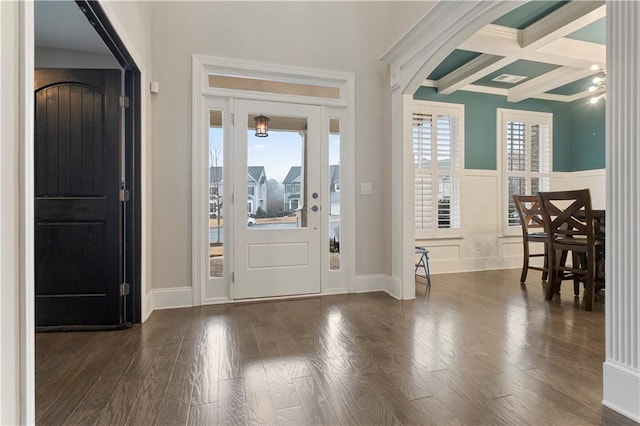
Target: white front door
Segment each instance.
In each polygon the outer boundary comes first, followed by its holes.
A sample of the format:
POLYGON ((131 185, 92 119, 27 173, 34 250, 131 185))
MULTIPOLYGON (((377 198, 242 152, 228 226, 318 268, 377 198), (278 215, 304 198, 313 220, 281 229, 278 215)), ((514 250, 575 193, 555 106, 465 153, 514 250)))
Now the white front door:
POLYGON ((321 287, 320 263, 321 259, 321 182, 321 108, 316 106, 272 102, 237 100, 234 104, 234 252, 235 276, 232 293, 235 299, 318 293, 321 287), (255 117, 263 115, 269 119, 268 137, 256 137, 255 117))

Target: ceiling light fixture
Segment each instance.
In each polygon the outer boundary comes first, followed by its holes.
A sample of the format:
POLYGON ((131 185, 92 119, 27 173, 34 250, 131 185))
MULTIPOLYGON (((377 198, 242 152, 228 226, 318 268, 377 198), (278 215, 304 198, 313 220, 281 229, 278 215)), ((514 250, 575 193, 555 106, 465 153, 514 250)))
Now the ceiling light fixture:
POLYGON ((263 115, 259 115, 254 118, 255 124, 255 136, 258 137, 268 137, 268 124, 270 120, 271 119, 263 115))
POLYGON ((592 85, 587 90, 595 95, 590 98, 590 103, 594 104, 601 100, 601 99, 606 100, 606 70, 602 69, 597 65, 594 65, 590 66, 592 71, 600 71, 601 75, 596 76, 592 80, 592 85))

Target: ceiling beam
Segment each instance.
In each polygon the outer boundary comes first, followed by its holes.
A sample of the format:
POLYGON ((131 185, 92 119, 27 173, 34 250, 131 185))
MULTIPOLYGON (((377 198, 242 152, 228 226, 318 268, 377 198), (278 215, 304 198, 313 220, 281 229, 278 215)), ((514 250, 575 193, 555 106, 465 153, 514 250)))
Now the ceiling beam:
POLYGON ((528 98, 534 97, 548 91, 583 78, 594 74, 594 71, 567 67, 560 67, 528 81, 508 89, 508 93, 507 98, 508 102, 519 102, 528 98))
POLYGON ((550 43, 546 46, 540 48, 537 52, 544 54, 561 54, 570 60, 576 60, 588 62, 591 61, 591 63, 601 65, 601 68, 605 68, 606 60, 606 46, 601 44, 564 38, 563 38, 550 43))
POLYGON ((604 1, 572 1, 561 7, 555 11, 520 31, 520 44, 522 48, 527 48, 531 50, 537 50, 553 41, 564 37, 606 16, 606 7, 604 1))
MULTIPOLYGON (((581 99, 606 92, 604 89, 599 89, 594 92, 590 92, 587 90, 570 95, 553 94, 549 93, 542 93, 531 97, 537 99, 569 103, 581 99)), ((503 96, 508 96, 508 89, 470 84, 458 90, 464 91, 503 96)), ((420 85, 424 87, 437 88, 437 82, 433 80, 426 80, 420 85)))
POLYGON ((589 75, 591 65, 596 64, 601 68, 605 67, 606 46, 563 37, 606 16, 606 9, 603 1, 576 1, 567 4, 522 30, 491 24, 486 26, 460 45, 460 49, 482 53, 478 57, 443 77, 437 82, 438 92, 442 94, 450 94, 499 69, 521 59, 551 64, 562 65, 561 71, 557 70, 545 79, 544 75, 510 89, 510 99, 527 99, 521 97, 528 93, 540 94, 539 89, 556 83, 562 83, 547 90, 569 83, 575 80, 568 80, 570 75, 589 75), (567 67, 575 68, 570 72, 567 67), (525 87, 511 92, 521 86, 525 87))
POLYGON ((605 68, 606 58, 606 45, 566 38, 560 38, 537 50, 521 48, 519 42, 520 30, 492 24, 486 26, 459 46, 459 49, 506 57, 515 56, 521 59, 544 63, 581 68, 590 68, 591 65, 596 64, 601 68, 605 68))
POLYGON ((482 54, 437 81, 438 93, 445 94, 450 94, 469 84, 470 84, 486 75, 491 73, 509 64, 512 59, 486 54, 482 54))

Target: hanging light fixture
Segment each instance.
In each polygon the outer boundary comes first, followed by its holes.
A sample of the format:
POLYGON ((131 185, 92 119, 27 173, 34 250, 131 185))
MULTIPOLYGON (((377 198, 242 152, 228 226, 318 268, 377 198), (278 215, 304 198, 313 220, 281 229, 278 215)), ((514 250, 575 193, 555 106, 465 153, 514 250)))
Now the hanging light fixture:
POLYGON ((254 118, 255 124, 255 136, 258 137, 268 137, 268 124, 270 120, 271 119, 263 115, 259 115, 254 118))
POLYGON ((601 71, 602 75, 597 76, 592 79, 592 86, 589 87, 588 91, 595 94, 590 99, 590 103, 594 104, 602 99, 606 100, 606 70, 602 69, 597 65, 593 65, 591 68, 592 71, 601 71), (594 93, 599 92, 598 95, 594 93))

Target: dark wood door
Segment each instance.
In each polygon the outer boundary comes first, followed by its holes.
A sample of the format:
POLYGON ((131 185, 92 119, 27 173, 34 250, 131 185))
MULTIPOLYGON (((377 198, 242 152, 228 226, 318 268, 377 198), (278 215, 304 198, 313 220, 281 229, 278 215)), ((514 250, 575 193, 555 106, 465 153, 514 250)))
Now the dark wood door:
POLYGON ((81 70, 37 69, 35 75, 35 264, 36 326, 115 325, 123 323, 123 300, 120 289, 122 278, 122 227, 120 193, 120 114, 121 72, 117 70, 81 70))

